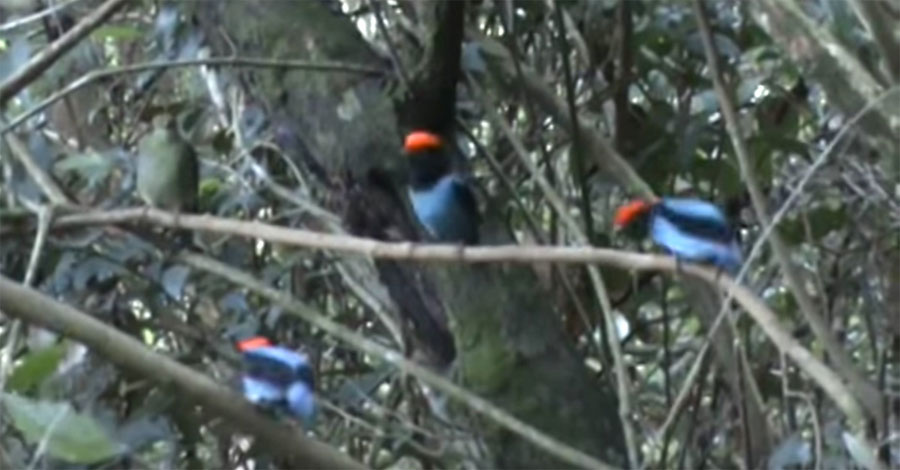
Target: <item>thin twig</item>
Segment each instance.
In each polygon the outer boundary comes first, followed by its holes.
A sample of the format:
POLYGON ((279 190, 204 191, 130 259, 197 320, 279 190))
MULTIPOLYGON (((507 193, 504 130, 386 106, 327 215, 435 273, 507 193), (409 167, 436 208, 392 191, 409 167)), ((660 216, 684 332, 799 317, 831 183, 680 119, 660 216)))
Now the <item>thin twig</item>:
POLYGON ((10 75, 0 85, 0 106, 5 105, 7 101, 28 85, 32 81, 38 77, 58 59, 67 52, 120 9, 126 5, 131 0, 107 0, 107 1, 48 46, 32 57, 30 61, 10 75))
MULTIPOLYGON (((573 126, 579 126, 579 131, 589 155, 594 158, 599 167, 611 174, 621 183, 638 195, 649 198, 654 197, 654 192, 650 187, 621 155, 614 149, 609 141, 594 128, 587 124, 581 115, 576 123, 571 121, 569 114, 569 108, 531 67, 521 66, 517 72, 514 59, 504 46, 492 38, 480 37, 479 40, 490 46, 483 49, 489 52, 484 57, 488 60, 498 64, 504 80, 515 80, 522 85, 522 89, 544 112, 553 117, 556 122, 568 131, 572 132, 573 126)), ((492 66, 489 70, 495 70, 492 66)))
MULTIPOLYGON (((606 327, 607 341, 612 355, 617 388, 620 421, 622 421, 629 467, 637 467, 639 463, 637 439, 632 420, 631 387, 612 308, 600 269, 596 265, 588 266, 588 272, 592 287, 599 302, 606 327)), ((558 39, 564 75, 566 94, 566 102, 571 122, 576 124, 571 127, 572 144, 571 153, 578 179, 581 210, 584 221, 583 228, 570 221, 569 229, 579 234, 582 243, 588 245, 592 243, 594 230, 590 196, 586 183, 583 155, 585 151, 582 144, 578 113, 575 101, 575 84, 569 61, 569 48, 566 39, 566 27, 561 6, 552 0, 547 0, 555 10, 558 33, 558 39)), ((564 204, 554 208, 561 214, 568 209, 564 204)))
POLYGON ((222 277, 234 283, 250 289, 283 307, 287 311, 295 315, 357 349, 377 357, 455 399, 540 448, 565 461, 585 468, 608 469, 614 468, 564 443, 545 434, 536 428, 521 421, 487 401, 454 384, 440 375, 423 366, 404 358, 402 353, 390 349, 357 333, 330 319, 313 308, 277 289, 269 287, 252 276, 210 258, 194 254, 180 254, 179 260, 194 267, 222 277))
POLYGON ((28 110, 12 119, 9 124, 0 129, 0 135, 20 124, 60 99, 98 80, 113 76, 136 73, 161 68, 179 68, 197 66, 219 66, 288 69, 295 69, 319 72, 334 72, 351 73, 372 76, 379 76, 384 74, 384 70, 345 62, 271 59, 242 57, 216 57, 210 58, 142 63, 91 71, 72 81, 69 85, 46 98, 28 110))
POLYGON ((66 404, 56 413, 47 427, 36 449, 26 470, 33 470, 35 467, 38 461, 45 453, 50 442, 54 435, 58 426, 68 415, 72 409, 70 405, 66 404))
POLYGON ((801 398, 806 403, 810 410, 810 415, 813 429, 814 451, 814 459, 815 465, 812 467, 816 470, 821 470, 823 467, 823 440, 819 414, 815 404, 812 398, 808 394, 796 392, 790 392, 801 398))
MULTIPOLYGON (((846 379, 860 397, 861 401, 873 417, 880 420, 882 403, 881 394, 855 366, 850 358, 832 334, 823 318, 819 315, 795 265, 791 261, 790 252, 779 234, 772 232, 768 240, 783 272, 787 286, 794 296, 801 311, 818 339, 835 362, 838 373, 846 379)), ((757 181, 738 119, 734 104, 725 85, 719 65, 717 53, 713 42, 708 19, 704 9, 702 0, 693 0, 694 8, 706 54, 712 80, 720 106, 744 180, 749 191, 753 208, 759 222, 764 225, 769 224, 767 203, 757 181)))
POLYGON ((382 9, 381 0, 369 0, 368 3, 372 10, 376 20, 376 24, 380 33, 384 38, 391 61, 403 87, 407 93, 411 91, 411 79, 398 54, 397 49, 391 37, 382 13, 382 9))
MULTIPOLYGON (((72 202, 69 197, 65 194, 50 174, 37 164, 35 160, 26 146, 14 133, 5 134, 5 139, 10 148, 10 152, 15 159, 21 164, 25 171, 51 203, 63 207, 72 206, 72 202)), ((4 121, 0 118, 0 124, 4 121)), ((0 137, 4 134, 0 132, 0 137)))
POLYGON ((38 21, 45 17, 56 13, 76 3, 83 1, 84 0, 69 0, 56 5, 48 6, 47 8, 33 14, 18 18, 0 25, 0 33, 5 33, 26 25, 33 22, 38 21))
MULTIPOLYGON (((631 388, 613 312, 601 273, 598 267, 590 264, 587 269, 592 288, 597 298, 606 328, 607 340, 613 359, 613 367, 616 378, 620 420, 622 421, 629 458, 637 459, 636 434, 632 425, 631 388)), ((500 116, 481 90, 476 88, 476 93, 482 97, 489 115, 512 145, 521 162, 524 164, 538 184, 544 195, 579 244, 590 247, 590 241, 584 231, 570 214, 562 198, 528 156, 525 148, 504 119, 500 116)), ((637 466, 637 460, 630 460, 632 466, 637 466)))
POLYGON ((670 428, 674 425, 688 401, 690 394, 697 380, 701 375, 700 373, 703 369, 710 346, 710 342, 707 338, 698 352, 697 357, 687 375, 682 386, 673 403, 663 423, 655 433, 655 439, 665 441, 668 437, 670 428))
POLYGON ((883 15, 883 8, 889 8, 888 4, 869 0, 854 0, 849 2, 856 12, 859 19, 869 31, 876 46, 879 50, 890 80, 894 84, 900 84, 900 46, 897 41, 895 33, 890 26, 893 22, 890 18, 883 15))

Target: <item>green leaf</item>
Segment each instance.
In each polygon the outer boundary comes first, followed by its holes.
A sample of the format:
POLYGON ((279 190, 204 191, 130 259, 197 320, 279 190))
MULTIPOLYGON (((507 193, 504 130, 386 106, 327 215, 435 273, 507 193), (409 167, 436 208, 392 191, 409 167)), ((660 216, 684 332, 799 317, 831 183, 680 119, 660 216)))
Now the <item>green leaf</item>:
POLYGON ((14 369, 7 382, 10 390, 22 393, 30 390, 42 382, 56 370, 66 351, 67 345, 63 343, 29 353, 23 360, 19 366, 14 369))
POLYGON ((791 245, 796 245, 808 241, 814 242, 820 240, 831 232, 842 229, 848 222, 848 216, 843 206, 834 208, 823 206, 807 211, 803 218, 799 216, 786 219, 778 226, 778 231, 786 242, 791 245), (808 234, 805 222, 808 223, 809 232, 808 234))
POLYGON ((699 180, 704 180, 714 184, 723 198, 729 198, 739 195, 744 189, 739 172, 735 165, 724 159, 720 158, 718 159, 697 159, 694 163, 693 172, 695 177, 699 180))
POLYGON ((87 180, 89 184, 94 185, 105 179, 112 169, 112 159, 95 152, 89 152, 84 154, 68 156, 57 163, 56 170, 63 172, 74 172, 87 180))
POLYGON ((73 463, 91 464, 107 460, 125 450, 124 446, 112 440, 93 418, 87 415, 75 412, 69 404, 64 402, 37 401, 11 393, 3 393, 2 400, 14 426, 33 445, 46 440, 46 452, 53 457, 73 463))
POLYGON ((835 208, 825 207, 819 208, 807 214, 809 220, 811 236, 817 241, 832 232, 843 228, 848 222, 843 206, 835 208))
POLYGON ((776 229, 785 242, 790 245, 797 245, 803 242, 805 238, 804 228, 801 221, 795 218, 783 220, 776 229))

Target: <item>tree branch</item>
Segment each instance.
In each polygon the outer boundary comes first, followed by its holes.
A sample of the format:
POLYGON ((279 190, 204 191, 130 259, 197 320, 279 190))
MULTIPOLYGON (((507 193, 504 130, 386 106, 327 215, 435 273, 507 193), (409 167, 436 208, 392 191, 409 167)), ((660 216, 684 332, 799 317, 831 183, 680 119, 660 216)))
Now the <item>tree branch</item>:
MULTIPOLYGON (((856 368, 852 361, 832 334, 824 320, 818 313, 812 299, 809 295, 798 271, 791 261, 790 251, 778 233, 773 231, 769 237, 769 241, 785 277, 785 281, 796 300, 805 319, 810 325, 818 339, 835 362, 839 373, 850 383, 871 415, 877 419, 881 416, 881 393, 856 368)), ((712 79, 729 135, 731 139, 740 168, 750 194, 753 208, 759 223, 765 226, 769 224, 767 202, 759 186, 741 130, 736 110, 722 77, 708 19, 703 8, 702 0, 693 0, 694 8, 712 79)))
MULTIPOLYGON (((624 252, 617 250, 585 246, 579 247, 554 246, 526 247, 516 245, 468 246, 445 244, 423 244, 411 242, 386 242, 374 239, 332 234, 284 227, 256 221, 244 221, 207 215, 177 214, 147 207, 139 207, 116 210, 87 212, 78 214, 63 215, 53 221, 53 229, 69 227, 148 222, 161 226, 232 235, 287 245, 335 251, 388 259, 478 263, 503 262, 533 263, 538 262, 551 262, 567 264, 585 264, 600 263, 625 269, 648 270, 667 270, 666 265, 669 257, 624 252)), ((11 227, 0 233, 9 233, 15 228, 11 227)))
MULTIPOLYGON (((606 328, 607 340, 613 360, 619 406, 619 415, 622 422, 629 465, 638 466, 636 435, 632 422, 631 387, 627 370, 619 339, 610 300, 600 270, 597 266, 589 265, 587 270, 593 291, 597 298, 606 328)), ((519 159, 538 184, 545 197, 564 225, 579 244, 586 246, 592 245, 587 232, 581 227, 570 213, 562 197, 529 157, 521 141, 513 132, 510 126, 498 113, 495 106, 475 82, 470 81, 475 94, 482 98, 483 106, 489 117, 497 126, 510 143, 519 159)), ((577 146, 578 132, 573 130, 573 146, 577 146)), ((574 117, 575 112, 573 99, 571 111, 574 117)), ((582 192, 586 194, 586 188, 582 188, 582 192)), ((598 351, 602 349, 598 343, 598 351)))
POLYGON ((385 74, 383 70, 358 64, 344 62, 274 59, 251 57, 214 57, 210 58, 141 63, 90 71, 69 83, 66 87, 52 94, 33 107, 15 117, 0 130, 0 134, 4 133, 45 109, 57 101, 94 82, 109 77, 127 74, 138 73, 149 70, 201 66, 218 66, 298 70, 321 72, 337 72, 358 74, 372 76, 379 76, 385 74))
POLYGON ((892 21, 890 17, 886 17, 880 9, 884 8, 881 2, 869 0, 852 0, 851 4, 861 21, 869 31, 885 62, 885 67, 892 84, 900 84, 900 46, 895 38, 889 25, 892 21))
MULTIPOLYGON (((775 44, 804 69, 805 74, 815 78, 826 92, 833 105, 847 114, 852 114, 876 98, 883 89, 860 61, 842 45, 826 27, 819 25, 804 13, 795 0, 761 0, 748 3, 757 23, 774 39, 775 44)), ((865 131, 861 134, 867 143, 887 155, 897 155, 897 125, 890 109, 897 109, 895 103, 893 108, 884 107, 865 117, 860 124, 865 131)))
POLYGON ((39 76, 58 59, 131 0, 107 0, 106 2, 39 53, 32 57, 29 62, 8 77, 0 85, 0 107, 5 106, 6 102, 39 76))
MULTIPOLYGON (((259 222, 246 222, 204 215, 176 214, 149 208, 135 208, 122 210, 69 215, 54 221, 54 228, 73 226, 134 222, 148 220, 160 225, 234 235, 288 245, 353 253, 379 258, 478 263, 494 262, 591 264, 595 263, 636 271, 653 270, 675 272, 677 268, 674 257, 633 253, 603 248, 554 246, 530 247, 511 245, 465 247, 460 245, 400 243, 384 242, 372 239, 328 234, 276 226, 259 222)), ((791 336, 764 302, 748 289, 712 268, 694 265, 680 267, 687 274, 723 289, 736 300, 759 325, 780 350, 792 358, 836 403, 858 430, 864 429, 866 415, 856 398, 838 376, 791 336)))
MULTIPOLYGON (((609 141, 593 128, 585 123, 583 118, 579 118, 577 123, 573 123, 570 117, 569 108, 544 82, 532 69, 524 65, 520 66, 521 74, 517 72, 515 65, 509 52, 502 44, 488 37, 479 37, 484 47, 484 56, 493 66, 491 70, 498 73, 502 81, 509 82, 519 79, 525 92, 548 114, 557 122, 573 134, 574 125, 578 125, 578 132, 583 140, 587 154, 593 156, 599 166, 636 194, 648 198, 654 198, 654 193, 650 187, 631 166, 613 147, 609 141)), ((506 87, 511 90, 516 87, 506 87)))
MULTIPOLYGON (((26 145, 13 133, 9 133, 4 137, 7 143, 13 156, 23 167, 28 175, 41 190, 43 193, 52 204, 65 208, 75 208, 74 204, 70 199, 63 191, 50 174, 37 164, 26 145)), ((4 121, 0 118, 0 124, 4 121)), ((0 135, 4 135, 1 131, 0 135)))
POLYGON ((192 254, 181 254, 179 260, 194 267, 226 279, 231 282, 249 289, 284 308, 289 313, 294 315, 337 338, 353 348, 376 357, 417 378, 498 424, 552 455, 566 462, 586 468, 613 470, 611 466, 560 441, 523 422, 486 400, 475 395, 427 368, 403 357, 402 353, 390 349, 355 332, 331 320, 325 315, 280 290, 268 286, 251 276, 208 257, 192 254))
POLYGON ((262 416, 244 399, 204 375, 165 356, 155 353, 136 340, 95 318, 0 275, 0 309, 6 314, 53 330, 77 340, 111 361, 162 383, 172 384, 192 400, 228 419, 241 429, 257 437, 257 442, 279 456, 291 459, 292 466, 307 468, 363 468, 360 464, 325 444, 309 439, 296 429, 275 422, 262 416))
POLYGON ((0 25, 0 33, 8 33, 18 28, 40 20, 47 16, 53 15, 63 10, 76 3, 83 1, 84 0, 68 0, 64 2, 50 5, 43 9, 32 14, 9 21, 0 25))

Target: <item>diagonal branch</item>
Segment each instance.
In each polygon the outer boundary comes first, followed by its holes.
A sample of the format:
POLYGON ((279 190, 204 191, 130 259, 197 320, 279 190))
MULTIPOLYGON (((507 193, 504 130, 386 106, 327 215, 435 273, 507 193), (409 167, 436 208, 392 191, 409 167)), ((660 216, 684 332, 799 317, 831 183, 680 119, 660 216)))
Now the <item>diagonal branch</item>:
POLYGON ((404 358, 402 353, 390 349, 355 332, 331 320, 325 315, 280 290, 268 286, 249 275, 208 257, 192 254, 182 254, 179 258, 182 262, 247 288, 281 306, 288 312, 315 326, 356 349, 379 358, 466 405, 473 410, 483 415, 542 449, 564 461, 585 468, 613 470, 611 466, 562 442, 547 435, 536 428, 523 422, 484 399, 476 396, 426 367, 404 358))
POLYGON ((900 84, 900 45, 895 38, 890 26, 892 19, 879 10, 887 6, 881 2, 866 0, 852 0, 851 5, 856 11, 859 18, 871 34, 876 45, 880 51, 888 72, 889 78, 893 84, 900 84))
POLYGON ((294 466, 309 468, 362 468, 359 463, 326 445, 308 438, 295 430, 265 418, 241 397, 219 385, 204 375, 165 356, 155 353, 136 340, 89 315, 57 301, 0 275, 0 308, 5 314, 39 325, 66 335, 82 343, 111 361, 155 380, 173 385, 195 402, 200 403, 236 424, 240 429, 256 436, 259 444, 268 448, 275 454, 291 459, 294 466))
MULTIPOLYGON (((881 395, 877 388, 860 373, 842 347, 831 333, 824 319, 819 315, 813 300, 807 292, 800 274, 790 258, 790 251, 777 232, 772 231, 769 240, 776 258, 784 274, 787 285, 794 296, 806 320, 833 360, 840 375, 847 380, 873 417, 883 416, 880 410, 882 405, 881 395)), ((767 203, 758 183, 745 141, 742 135, 736 109, 723 80, 707 17, 701 0, 692 0, 713 83, 742 174, 750 194, 753 208, 759 223, 765 226, 769 224, 769 219, 767 203)))
MULTIPOLYGON (((579 247, 552 246, 532 247, 509 245, 467 247, 459 245, 436 244, 432 245, 407 242, 385 242, 371 239, 321 233, 272 225, 259 222, 247 222, 204 215, 175 214, 155 209, 135 208, 122 210, 69 215, 61 217, 52 224, 56 228, 61 227, 151 221, 158 225, 234 235, 294 246, 337 251, 380 258, 430 261, 482 263, 490 262, 600 264, 628 270, 643 271, 651 270, 675 272, 677 267, 673 257, 643 254, 587 246, 579 247)), ((750 315, 779 349, 793 359, 837 404, 858 431, 864 428, 866 416, 856 397, 833 371, 805 348, 782 326, 774 312, 750 290, 712 268, 689 265, 681 268, 685 273, 727 291, 750 315)), ((391 356, 391 360, 396 363, 398 358, 391 356)))
POLYGON ((32 14, 3 23, 0 27, 0 33, 7 33, 16 29, 41 20, 46 17, 57 13, 82 0, 68 0, 64 2, 52 4, 43 9, 32 14))
POLYGON ((126 5, 131 0, 108 0, 64 34, 36 55, 26 64, 8 77, 0 85, 0 106, 4 105, 10 99, 34 80, 58 59, 67 52, 120 9, 126 5))
MULTIPOLYGON (((42 191, 51 204, 66 208, 74 208, 73 203, 60 187, 51 175, 46 171, 37 163, 24 143, 13 132, 5 135, 6 142, 8 145, 14 158, 20 163, 28 175, 42 191)), ((0 117, 0 125, 4 122, 0 117)), ((0 136, 4 135, 0 132, 0 136)))
MULTIPOLYGON (((632 423, 631 388, 627 371, 608 294, 599 267, 588 265, 587 270, 593 291, 601 308, 608 338, 608 343, 613 360, 619 403, 619 413, 622 424, 630 466, 638 466, 637 446, 634 428, 632 423)), ((569 213, 562 197, 553 187, 528 156, 522 143, 514 134, 508 123, 502 118, 488 99, 474 81, 469 81, 472 88, 482 99, 490 119, 497 125, 513 147, 517 156, 538 184, 545 197, 556 212, 559 218, 579 244, 590 247, 589 236, 569 213)))
POLYGON ((526 93, 548 114, 563 127, 572 133, 576 124, 586 153, 594 158, 599 167, 613 176, 635 194, 652 199, 655 195, 650 187, 621 155, 615 150, 610 142, 595 129, 588 125, 583 117, 579 117, 577 123, 573 123, 569 108, 543 80, 529 67, 522 65, 517 70, 512 57, 508 50, 498 42, 488 37, 479 37, 483 45, 484 57, 504 82, 518 80, 526 93))
MULTIPOLYGON (((818 24, 806 14, 796 0, 761 0, 747 3, 757 23, 773 38, 775 43, 803 69, 805 75, 815 78, 828 95, 829 102, 846 114, 854 113, 876 98, 884 88, 869 72, 856 56, 845 48, 826 26, 818 24)), ((898 106, 894 100, 894 108, 882 107, 864 117, 859 125, 865 130, 860 135, 865 142, 886 155, 897 155, 897 126, 894 109, 898 106)), ((884 3, 864 0, 865 3, 884 3)))
POLYGON ((380 69, 347 62, 276 59, 253 57, 211 57, 207 58, 155 62, 139 63, 94 70, 90 71, 71 81, 68 85, 52 94, 24 112, 18 115, 0 129, 0 135, 19 125, 29 118, 37 114, 59 100, 94 82, 110 77, 126 74, 138 73, 149 70, 190 67, 197 66, 219 66, 253 68, 296 70, 303 70, 313 72, 332 72, 358 74, 368 76, 382 76, 385 72, 380 69))

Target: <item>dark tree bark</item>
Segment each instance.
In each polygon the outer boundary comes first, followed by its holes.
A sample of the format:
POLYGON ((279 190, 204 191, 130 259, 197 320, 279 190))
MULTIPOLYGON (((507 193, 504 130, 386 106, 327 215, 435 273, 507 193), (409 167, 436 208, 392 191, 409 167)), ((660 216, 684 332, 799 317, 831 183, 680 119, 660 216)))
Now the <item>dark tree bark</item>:
MULTIPOLYGON (((624 448, 616 398, 610 387, 592 378, 562 332, 558 317, 530 270, 521 267, 485 266, 425 267, 402 262, 378 265, 382 280, 421 337, 441 337, 442 320, 449 315, 465 386, 553 436, 612 464, 624 464, 624 448)), ((344 215, 344 224, 351 232, 377 238, 416 238, 400 185, 402 165, 399 127, 414 125, 448 131, 453 120, 463 12, 451 2, 428 3, 444 21, 432 34, 416 77, 425 77, 395 107, 379 80, 354 75, 260 70, 245 73, 243 83, 257 84, 249 93, 272 110, 279 135, 288 136, 299 163, 316 170, 333 209, 344 215), (430 106, 438 112, 423 112, 430 106)), ((389 68, 387 61, 373 54, 350 20, 314 1, 266 1, 221 2, 216 11, 207 4, 195 11, 209 38, 221 39, 223 30, 230 38, 216 45, 218 53, 281 58, 346 61, 389 68)), ((566 466, 530 444, 489 422, 480 429, 498 468, 558 468, 566 466)), ((437 356, 450 354, 444 345, 434 348, 437 356)))

